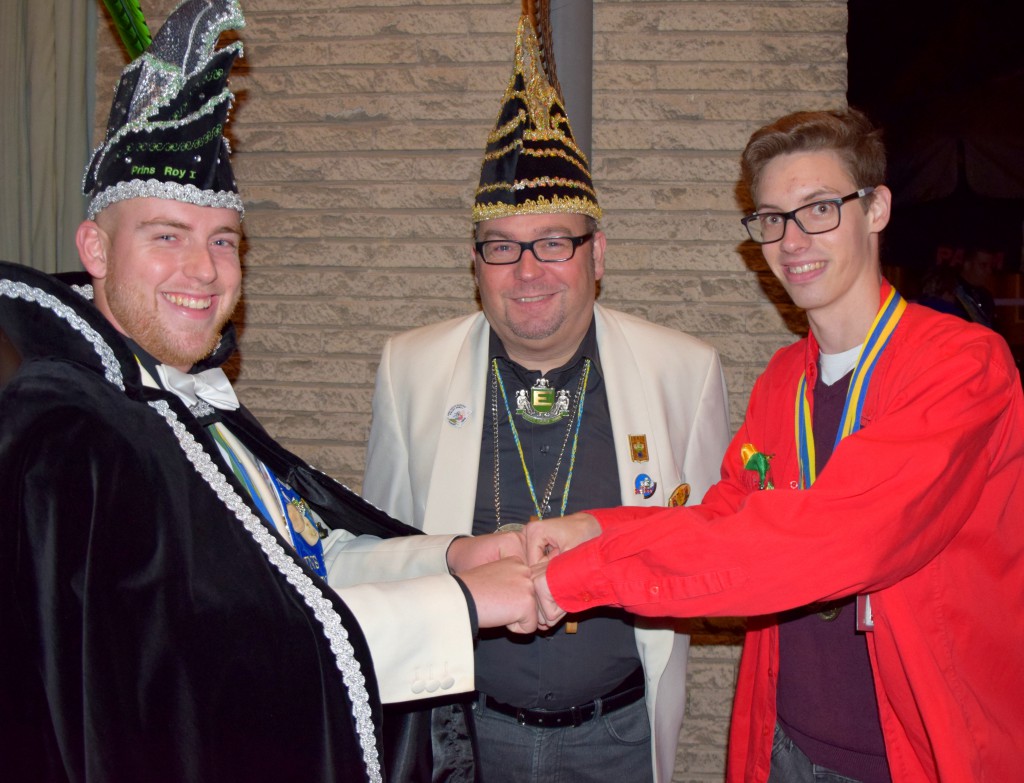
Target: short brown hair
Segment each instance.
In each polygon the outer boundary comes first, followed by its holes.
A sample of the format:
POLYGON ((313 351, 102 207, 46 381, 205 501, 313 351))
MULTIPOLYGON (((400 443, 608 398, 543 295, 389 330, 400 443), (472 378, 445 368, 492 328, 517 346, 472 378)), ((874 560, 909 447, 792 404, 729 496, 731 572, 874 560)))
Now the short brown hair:
POLYGON ((779 155, 802 152, 834 151, 844 163, 858 188, 884 184, 886 164, 886 155, 881 133, 862 112, 854 109, 828 111, 798 112, 787 115, 755 131, 742 154, 742 176, 751 196, 755 198, 765 166, 779 155))

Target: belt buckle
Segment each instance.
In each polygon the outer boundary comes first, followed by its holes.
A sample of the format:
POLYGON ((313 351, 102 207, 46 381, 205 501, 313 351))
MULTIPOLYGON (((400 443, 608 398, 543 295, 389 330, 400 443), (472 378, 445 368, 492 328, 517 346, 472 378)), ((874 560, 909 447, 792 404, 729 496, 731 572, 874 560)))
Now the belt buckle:
POLYGON ((526 726, 526 710, 520 708, 516 710, 515 718, 517 722, 520 726, 526 726))

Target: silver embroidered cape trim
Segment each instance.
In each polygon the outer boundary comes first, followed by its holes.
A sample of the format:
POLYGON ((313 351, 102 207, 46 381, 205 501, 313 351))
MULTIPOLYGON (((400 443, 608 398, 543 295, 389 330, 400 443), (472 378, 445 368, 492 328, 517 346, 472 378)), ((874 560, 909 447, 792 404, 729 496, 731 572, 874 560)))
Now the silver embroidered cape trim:
POLYGON ((215 408, 205 401, 200 399, 193 406, 192 404, 189 408, 191 414, 198 419, 212 414, 215 412, 215 408))
POLYGON ((0 282, 0 295, 36 303, 51 311, 84 337, 96 352, 104 368, 105 379, 123 391, 124 387, 122 371, 113 351, 96 330, 91 327, 85 320, 70 307, 54 296, 45 292, 41 289, 3 278, 0 282))
MULTIPOLYGON (((181 422, 166 401, 160 400, 147 403, 160 414, 171 428, 188 460, 221 501, 245 527, 269 560, 299 593, 323 627, 349 696, 369 781, 379 783, 383 781, 365 678, 341 618, 321 589, 286 552, 280 543, 261 522, 233 488, 211 458, 181 422)), ((70 307, 56 297, 28 284, 2 279, 0 283, 0 296, 37 303, 65 321, 95 348, 104 369, 104 378, 124 391, 123 375, 113 351, 97 331, 70 307)))
POLYGON ((182 449, 198 473, 245 528, 261 548, 268 559, 298 591, 323 627, 349 695, 369 780, 375 783, 382 783, 382 774, 372 722, 372 716, 365 679, 342 621, 329 599, 324 596, 321 586, 306 574, 233 488, 217 465, 181 422, 165 400, 148 402, 150 406, 163 416, 177 438, 182 449))
POLYGON ((92 283, 82 285, 76 284, 72 284, 71 287, 78 295, 91 302, 94 300, 94 291, 92 283))

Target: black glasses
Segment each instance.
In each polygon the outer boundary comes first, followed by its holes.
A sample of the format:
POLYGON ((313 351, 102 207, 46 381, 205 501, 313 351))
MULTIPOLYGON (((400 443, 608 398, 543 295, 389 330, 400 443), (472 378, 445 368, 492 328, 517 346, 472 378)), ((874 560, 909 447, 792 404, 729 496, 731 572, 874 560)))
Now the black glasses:
POLYGON ((859 199, 872 193, 875 187, 866 187, 844 197, 816 201, 785 213, 775 212, 754 213, 741 219, 742 223, 753 241, 760 244, 767 244, 780 241, 784 236, 787 222, 792 219, 804 233, 809 235, 825 233, 837 228, 841 221, 841 206, 850 201, 859 199))
POLYGON ((485 263, 492 265, 507 265, 517 263, 525 250, 531 250, 539 261, 547 263, 563 262, 572 259, 577 248, 594 237, 594 231, 578 237, 546 237, 527 242, 506 239, 490 240, 475 242, 476 251, 485 263))

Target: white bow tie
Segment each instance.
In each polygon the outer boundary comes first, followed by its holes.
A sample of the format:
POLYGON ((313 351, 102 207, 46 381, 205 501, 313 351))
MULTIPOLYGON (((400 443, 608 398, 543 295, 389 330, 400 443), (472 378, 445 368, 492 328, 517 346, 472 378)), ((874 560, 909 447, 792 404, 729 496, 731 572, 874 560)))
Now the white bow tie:
POLYGON ((157 373, 164 388, 180 397, 189 407, 193 407, 201 400, 218 409, 235 410, 239 408, 239 402, 225 373, 218 367, 194 374, 189 374, 160 363, 156 368, 157 373))

